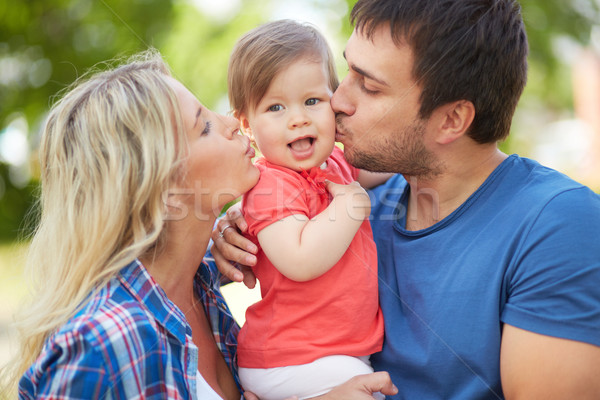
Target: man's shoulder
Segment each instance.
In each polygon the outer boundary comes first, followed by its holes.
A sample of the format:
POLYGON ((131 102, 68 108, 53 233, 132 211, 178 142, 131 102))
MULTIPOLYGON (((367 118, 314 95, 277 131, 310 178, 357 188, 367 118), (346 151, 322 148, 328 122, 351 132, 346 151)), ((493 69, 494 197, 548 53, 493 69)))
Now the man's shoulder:
POLYGON ((592 191, 590 188, 576 181, 562 173, 551 168, 545 166, 531 159, 513 156, 513 164, 506 176, 506 181, 503 185, 512 187, 515 195, 523 201, 528 203, 541 205, 542 206, 549 203, 564 202, 588 203, 591 205, 600 203, 600 196, 592 191))
POLYGON ((509 170, 515 175, 527 177, 526 183, 529 183, 531 187, 543 190, 571 190, 569 189, 584 187, 584 185, 576 181, 564 174, 552 168, 546 166, 532 159, 515 155, 512 155, 510 161, 512 161, 512 168, 509 170))

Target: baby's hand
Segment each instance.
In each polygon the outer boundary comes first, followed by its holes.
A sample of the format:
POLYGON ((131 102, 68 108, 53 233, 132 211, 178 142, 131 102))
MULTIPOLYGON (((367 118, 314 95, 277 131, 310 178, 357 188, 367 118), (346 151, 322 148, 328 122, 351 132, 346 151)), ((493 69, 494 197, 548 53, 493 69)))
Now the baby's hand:
POLYGON ((326 187, 333 197, 334 200, 346 205, 349 216, 362 220, 369 217, 371 205, 370 199, 366 191, 362 188, 358 182, 353 182, 347 185, 339 184, 330 181, 326 181, 326 187))

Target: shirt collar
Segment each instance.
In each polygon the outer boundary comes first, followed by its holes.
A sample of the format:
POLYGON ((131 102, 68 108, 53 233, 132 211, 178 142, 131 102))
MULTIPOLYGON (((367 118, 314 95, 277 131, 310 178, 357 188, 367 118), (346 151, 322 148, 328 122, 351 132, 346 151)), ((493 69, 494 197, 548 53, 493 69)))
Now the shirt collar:
POLYGON ((343 183, 339 176, 341 172, 338 167, 336 167, 328 160, 322 165, 313 167, 307 170, 296 171, 292 169, 275 164, 267 160, 263 156, 255 161, 255 165, 264 165, 265 167, 287 171, 288 173, 297 174, 305 180, 319 192, 328 193, 325 187, 325 180, 329 180, 336 183, 343 183))
POLYGON ((152 277, 138 259, 136 259, 120 271, 119 278, 124 287, 150 311, 158 323, 179 340, 182 344, 186 344, 186 334, 191 335, 191 329, 187 323, 184 315, 175 304, 170 301, 163 290, 152 277))

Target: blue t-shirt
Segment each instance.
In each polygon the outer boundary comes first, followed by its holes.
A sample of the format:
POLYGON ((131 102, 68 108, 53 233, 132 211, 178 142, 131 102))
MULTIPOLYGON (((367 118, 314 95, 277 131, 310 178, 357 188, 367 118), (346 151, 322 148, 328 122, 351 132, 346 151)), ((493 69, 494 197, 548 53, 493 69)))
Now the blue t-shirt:
MULTIPOLYGON (((533 161, 513 155, 506 159, 468 200, 450 215, 431 227, 418 231, 406 231, 406 208, 410 188, 399 174, 370 193, 373 203, 371 222, 378 251, 380 301, 385 321, 385 339, 382 351, 371 357, 375 370, 388 370, 400 393, 393 399, 503 399, 500 379, 499 360, 502 327, 503 323, 542 334, 600 345, 600 196, 563 175, 533 161)), ((421 196, 433 195, 425 192, 421 196)))

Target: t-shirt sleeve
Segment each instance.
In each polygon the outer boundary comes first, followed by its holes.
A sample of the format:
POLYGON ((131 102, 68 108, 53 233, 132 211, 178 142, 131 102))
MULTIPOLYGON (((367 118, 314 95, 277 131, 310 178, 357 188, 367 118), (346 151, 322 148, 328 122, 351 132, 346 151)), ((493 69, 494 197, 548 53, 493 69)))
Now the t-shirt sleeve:
POLYGON ((600 226, 600 197, 586 188, 581 188, 561 193, 548 202, 523 240, 514 263, 509 268, 506 285, 507 302, 501 315, 502 322, 524 329, 546 335, 584 342, 600 346, 600 226))
POLYGON ((255 236, 263 229, 273 223, 289 216, 298 214, 309 215, 309 208, 305 198, 305 191, 298 179, 294 176, 283 171, 272 169, 267 169, 262 171, 259 181, 256 186, 243 196, 242 208, 245 219, 248 225, 248 234, 255 236))

